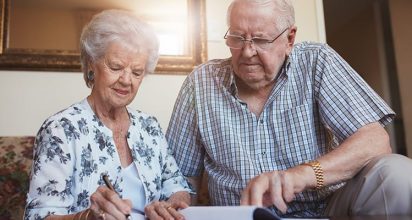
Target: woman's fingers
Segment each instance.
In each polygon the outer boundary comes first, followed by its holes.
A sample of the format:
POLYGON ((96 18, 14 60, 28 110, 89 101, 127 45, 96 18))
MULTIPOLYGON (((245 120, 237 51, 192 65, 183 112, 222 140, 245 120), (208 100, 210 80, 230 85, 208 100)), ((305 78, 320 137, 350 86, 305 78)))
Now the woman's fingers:
MULTIPOLYGON (((173 217, 169 214, 164 214, 169 212, 166 209, 164 202, 156 201, 154 202, 145 207, 145 213, 148 218, 152 220, 163 219, 163 218, 170 219, 173 217)), ((171 205, 167 205, 167 207, 169 206, 171 205)))
POLYGON ((179 210, 180 209, 184 209, 189 207, 189 206, 186 202, 180 201, 172 205, 174 208, 179 210))
POLYGON ((183 220, 185 217, 176 210, 182 208, 187 208, 188 206, 186 203, 182 202, 171 204, 167 202, 163 201, 156 201, 152 203, 145 207, 145 213, 149 219, 153 220, 162 219, 176 219, 183 220))
POLYGON ((178 209, 176 209, 171 206, 167 208, 167 212, 168 211, 170 215, 172 215, 174 219, 179 220, 183 220, 184 218, 184 216, 180 213, 176 210, 178 209))
POLYGON ((115 192, 104 186, 99 186, 96 192, 92 194, 90 198, 91 202, 91 208, 95 217, 100 217, 104 216, 105 219, 125 219, 127 214, 131 213, 131 201, 122 200, 115 192))

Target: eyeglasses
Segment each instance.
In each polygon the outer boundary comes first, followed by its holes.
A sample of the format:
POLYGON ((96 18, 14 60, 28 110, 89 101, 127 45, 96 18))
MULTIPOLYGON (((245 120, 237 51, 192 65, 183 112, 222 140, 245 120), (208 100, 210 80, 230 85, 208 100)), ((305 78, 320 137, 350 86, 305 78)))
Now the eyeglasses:
POLYGON ((281 33, 271 40, 257 37, 252 37, 251 39, 247 39, 241 36, 237 35, 233 35, 229 34, 229 32, 230 28, 229 28, 226 33, 224 37, 225 40, 226 38, 226 44, 229 48, 236 49, 241 49, 245 46, 245 42, 249 42, 254 45, 256 49, 266 50, 264 49, 266 49, 287 30, 290 28, 288 28, 284 29, 281 33))

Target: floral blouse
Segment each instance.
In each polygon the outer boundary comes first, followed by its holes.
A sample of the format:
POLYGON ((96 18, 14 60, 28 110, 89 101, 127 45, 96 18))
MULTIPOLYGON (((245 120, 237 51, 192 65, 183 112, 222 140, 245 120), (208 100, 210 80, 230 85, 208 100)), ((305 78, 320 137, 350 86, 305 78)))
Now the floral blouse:
MULTIPOLYGON (((113 138, 112 131, 104 125, 93 112, 86 99, 52 116, 45 121, 37 134, 34 152, 34 157, 29 191, 27 197, 25 219, 42 219, 51 214, 64 215, 78 212, 91 206, 89 198, 99 185, 104 185, 101 174, 107 174, 117 192, 123 197, 122 193, 123 179, 120 172, 122 169, 119 156, 113 138)), ((133 161, 137 168, 139 177, 143 184, 147 203, 156 200, 165 200, 174 193, 180 191, 192 192, 183 176, 179 170, 168 146, 159 124, 155 118, 141 112, 128 109, 131 122, 127 136, 127 141, 131 150, 133 161)))

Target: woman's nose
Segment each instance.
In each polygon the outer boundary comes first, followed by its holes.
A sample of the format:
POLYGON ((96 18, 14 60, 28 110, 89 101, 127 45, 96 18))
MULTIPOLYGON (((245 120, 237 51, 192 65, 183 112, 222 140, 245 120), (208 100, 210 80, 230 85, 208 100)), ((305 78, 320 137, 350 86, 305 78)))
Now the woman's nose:
POLYGON ((131 84, 132 78, 132 73, 131 69, 130 71, 125 69, 121 74, 119 78, 119 82, 123 83, 121 84, 127 84, 125 85, 131 84))

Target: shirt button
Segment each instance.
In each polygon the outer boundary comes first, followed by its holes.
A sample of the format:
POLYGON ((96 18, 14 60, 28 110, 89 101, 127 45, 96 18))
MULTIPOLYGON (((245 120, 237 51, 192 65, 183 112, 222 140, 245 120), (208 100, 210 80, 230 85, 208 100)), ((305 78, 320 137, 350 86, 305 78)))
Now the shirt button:
POLYGON ((260 123, 263 124, 264 122, 264 120, 262 119, 260 119, 260 123))
POLYGON ((261 155, 266 155, 266 151, 265 151, 261 153, 263 154, 261 155))

